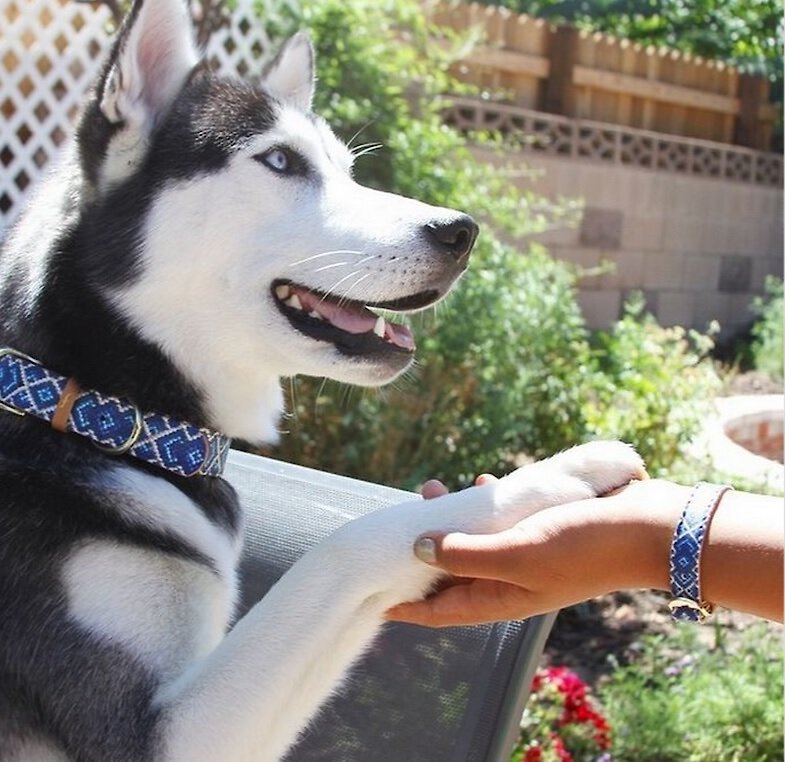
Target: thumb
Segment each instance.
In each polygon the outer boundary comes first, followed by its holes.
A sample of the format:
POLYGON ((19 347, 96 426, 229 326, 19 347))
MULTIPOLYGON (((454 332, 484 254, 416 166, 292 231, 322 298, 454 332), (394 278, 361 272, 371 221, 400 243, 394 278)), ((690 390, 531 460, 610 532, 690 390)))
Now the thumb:
POLYGON ((453 576, 508 581, 513 581, 518 577, 526 542, 525 534, 516 528, 492 534, 475 534, 453 533, 444 535, 428 534, 420 536, 415 542, 413 548, 415 556, 421 561, 444 571, 453 576))

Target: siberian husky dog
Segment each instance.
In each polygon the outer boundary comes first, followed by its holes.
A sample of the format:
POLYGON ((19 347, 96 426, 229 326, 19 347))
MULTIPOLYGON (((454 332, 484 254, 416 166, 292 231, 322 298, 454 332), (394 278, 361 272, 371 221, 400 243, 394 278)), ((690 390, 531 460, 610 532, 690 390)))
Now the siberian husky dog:
POLYGON ((0 760, 4 762, 235 762, 280 759, 377 633, 389 606, 423 596, 437 580, 436 572, 412 556, 412 541, 425 530, 493 531, 555 503, 601 494, 641 473, 637 455, 619 442, 581 446, 489 485, 430 501, 393 506, 347 525, 295 564, 267 596, 231 628, 242 518, 235 494, 219 474, 231 436, 254 442, 274 440, 282 402, 279 377, 303 373, 361 385, 383 385, 410 365, 415 345, 409 329, 379 317, 370 307, 403 312, 425 308, 444 296, 466 267, 478 228, 468 215, 358 186, 351 178, 352 155, 310 108, 314 82, 311 44, 300 34, 286 43, 258 86, 219 77, 200 64, 185 7, 177 0, 136 1, 86 105, 67 157, 45 184, 0 256, 0 760))

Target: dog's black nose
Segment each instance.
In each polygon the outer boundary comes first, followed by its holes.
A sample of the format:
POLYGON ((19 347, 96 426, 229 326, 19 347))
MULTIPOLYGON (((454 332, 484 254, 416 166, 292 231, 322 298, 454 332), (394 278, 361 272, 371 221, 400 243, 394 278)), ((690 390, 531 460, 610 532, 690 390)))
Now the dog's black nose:
POLYGON ((477 224, 470 215, 460 214, 449 220, 428 223, 425 227, 433 238, 437 241, 441 248, 449 253, 459 264, 464 265, 471 251, 480 229, 477 224))

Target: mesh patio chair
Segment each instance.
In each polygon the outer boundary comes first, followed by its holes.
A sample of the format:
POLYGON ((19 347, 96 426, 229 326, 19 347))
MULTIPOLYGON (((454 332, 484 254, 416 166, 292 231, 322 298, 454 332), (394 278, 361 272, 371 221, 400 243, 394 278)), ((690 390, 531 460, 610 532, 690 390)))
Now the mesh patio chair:
MULTIPOLYGON (((531 681, 555 614, 523 621, 484 626, 435 630, 398 624, 389 625, 363 661, 356 666, 345 688, 327 705, 287 758, 291 762, 507 762, 531 681)), ((295 559, 345 521, 389 504, 411 500, 413 494, 234 451, 226 475, 238 491, 246 513, 246 544, 242 563, 243 611, 259 600, 295 559)))

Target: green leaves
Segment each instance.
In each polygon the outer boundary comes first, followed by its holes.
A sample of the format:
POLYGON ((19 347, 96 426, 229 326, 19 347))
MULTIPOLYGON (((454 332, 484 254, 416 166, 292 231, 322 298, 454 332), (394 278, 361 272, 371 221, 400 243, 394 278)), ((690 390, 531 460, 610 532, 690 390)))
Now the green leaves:
POLYGON ((634 295, 626 306, 626 313, 609 334, 598 334, 596 354, 599 370, 594 398, 585 409, 587 425, 592 434, 601 438, 619 438, 635 444, 652 474, 662 473, 678 458, 684 448, 698 432, 709 411, 709 402, 719 390, 720 382, 708 355, 713 346, 712 338, 679 327, 663 328, 649 315, 645 314, 642 296, 634 295))
POLYGON ((783 314, 783 284, 782 280, 770 276, 766 283, 767 299, 757 298, 753 304, 753 310, 758 314, 758 319, 752 329, 753 340, 751 348, 752 361, 755 368, 768 374, 775 379, 783 380, 783 354, 784 350, 783 325, 785 318, 783 314))
POLYGON ((743 633, 735 632, 733 643, 708 647, 698 637, 696 627, 677 627, 670 637, 649 636, 640 643, 634 663, 615 671, 600 688, 599 697, 615 729, 612 749, 613 759, 640 762, 712 762, 722 760, 761 762, 782 757, 783 667, 781 644, 775 632, 763 623, 758 623, 743 633))

